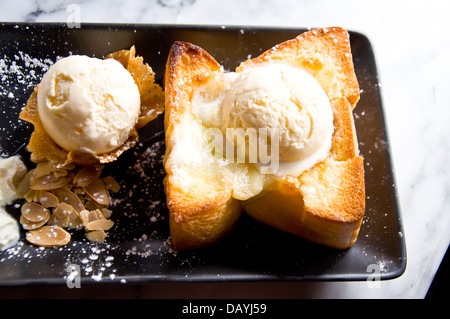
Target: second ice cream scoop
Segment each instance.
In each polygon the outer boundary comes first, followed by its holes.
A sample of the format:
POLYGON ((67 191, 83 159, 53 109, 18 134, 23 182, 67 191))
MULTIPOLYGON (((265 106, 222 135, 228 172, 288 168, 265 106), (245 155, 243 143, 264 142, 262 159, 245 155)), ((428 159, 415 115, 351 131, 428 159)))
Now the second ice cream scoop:
MULTIPOLYGON (((334 130, 333 121, 333 114, 329 99, 322 88, 312 75, 301 68, 281 63, 272 63, 266 65, 251 67, 237 74, 225 96, 222 109, 223 131, 230 128, 257 129, 266 128, 276 130, 278 138, 278 152, 280 164, 280 171, 297 176, 303 171, 311 167, 316 163, 326 158, 331 147, 331 138, 334 130)), ((269 134, 267 143, 273 143, 269 134)))
POLYGON ((140 111, 140 97, 138 88, 131 75, 118 61, 111 59, 104 60, 80 55, 73 55, 57 61, 44 76, 38 88, 38 110, 40 119, 45 130, 57 144, 68 151, 82 151, 95 154, 101 154, 109 152, 122 145, 128 138, 137 121, 140 111))

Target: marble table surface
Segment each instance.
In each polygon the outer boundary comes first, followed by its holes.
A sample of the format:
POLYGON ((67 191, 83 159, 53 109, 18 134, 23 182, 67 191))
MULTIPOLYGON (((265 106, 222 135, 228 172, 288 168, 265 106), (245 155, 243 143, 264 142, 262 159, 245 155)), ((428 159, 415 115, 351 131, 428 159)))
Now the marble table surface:
MULTIPOLYGON (((146 298, 174 297, 239 298, 243 297, 264 298, 423 298, 426 294, 450 241, 450 126, 448 122, 450 118, 450 80, 446 75, 450 70, 450 36, 450 2, 444 0, 380 1, 324 0, 318 1, 296 0, 223 0, 219 1, 203 0, 135 0, 121 1, 91 0, 48 0, 44 1, 16 0, 13 5, 8 1, 0 1, 0 22, 67 22, 75 7, 80 22, 170 24, 233 25, 244 26, 309 27, 341 26, 349 30, 360 32, 368 37, 373 47, 378 68, 382 95, 403 222, 407 249, 407 268, 403 275, 393 280, 381 281, 379 286, 373 288, 366 282, 300 282, 278 283, 227 283, 217 286, 204 283, 180 285, 170 284, 157 284, 135 287, 125 287, 112 296, 127 296, 146 298)), ((87 288, 78 292, 78 296, 90 296, 87 288)), ((22 296, 27 296, 26 290, 22 288, 22 296)))

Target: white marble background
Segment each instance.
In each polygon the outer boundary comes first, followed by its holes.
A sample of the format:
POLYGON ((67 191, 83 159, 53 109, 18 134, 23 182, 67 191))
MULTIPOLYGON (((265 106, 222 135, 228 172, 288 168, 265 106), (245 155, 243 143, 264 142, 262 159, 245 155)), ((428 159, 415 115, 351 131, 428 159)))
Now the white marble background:
MULTIPOLYGON (((190 289, 193 297, 212 297, 355 298, 423 298, 426 294, 430 284, 450 241, 450 112, 450 36, 450 0, 370 0, 366 1, 334 0, 311 1, 305 0, 218 0, 112 0, 77 1, 73 0, 20 0, 10 1, 0 0, 0 21, 22 22, 26 21, 57 22, 66 22, 70 13, 66 10, 70 4, 77 4, 80 9, 81 22, 238 25, 306 27, 339 26, 365 34, 373 45, 378 66, 383 98, 406 237, 408 260, 407 271, 400 278, 381 282, 380 288, 369 288, 366 282, 320 283, 241 283, 222 285, 219 290, 206 284, 186 285, 181 288, 187 293, 190 289)), ((140 297, 189 296, 175 289, 172 285, 154 285, 148 288, 141 287, 137 290, 140 297)))

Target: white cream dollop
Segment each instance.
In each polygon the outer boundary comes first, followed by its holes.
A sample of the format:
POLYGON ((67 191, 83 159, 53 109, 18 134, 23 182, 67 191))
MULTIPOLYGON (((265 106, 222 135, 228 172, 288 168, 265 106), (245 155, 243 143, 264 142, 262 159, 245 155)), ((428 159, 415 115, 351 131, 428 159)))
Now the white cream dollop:
POLYGON ((130 133, 137 121, 140 111, 140 94, 132 76, 119 62, 113 59, 104 60, 80 55, 73 55, 57 61, 44 76, 39 86, 38 93, 38 110, 41 121, 45 130, 56 143, 66 150, 71 151, 79 150, 97 154, 107 153, 122 145, 128 138, 130 133))

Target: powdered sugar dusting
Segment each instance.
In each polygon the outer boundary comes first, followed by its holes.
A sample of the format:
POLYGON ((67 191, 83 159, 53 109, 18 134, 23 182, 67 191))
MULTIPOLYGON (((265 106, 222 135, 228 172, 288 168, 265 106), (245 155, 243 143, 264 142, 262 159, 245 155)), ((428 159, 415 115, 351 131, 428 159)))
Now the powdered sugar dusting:
MULTIPOLYGON (((35 86, 40 80, 43 74, 53 65, 53 61, 49 59, 39 59, 31 56, 19 50, 12 58, 5 55, 0 59, 0 77, 2 81, 2 89, 6 83, 7 86, 13 86, 17 89, 19 85, 24 85, 26 89, 35 87, 35 86)), ((4 90, 1 94, 7 94, 4 90)))
MULTIPOLYGON (((133 149, 129 151, 133 154, 126 154, 125 160, 120 163, 120 169, 127 171, 125 173, 115 177, 121 186, 121 190, 118 194, 113 196, 111 203, 111 208, 125 217, 120 220, 118 224, 119 227, 128 229, 137 229, 142 228, 142 225, 150 225, 157 222, 163 221, 167 216, 165 208, 165 202, 162 181, 164 177, 163 158, 165 149, 163 139, 150 145, 141 142, 133 149), (133 161, 127 161, 128 157, 133 161)), ((117 166, 112 166, 110 171, 112 175, 117 166)))
MULTIPOLYGON (((145 265, 155 264, 151 259, 157 259, 156 264, 163 264, 160 260, 174 257, 177 253, 171 249, 167 221, 162 181, 164 176, 163 161, 165 147, 163 139, 149 143, 144 140, 122 155, 123 160, 108 164, 109 174, 115 178, 121 186, 119 193, 112 193, 111 208, 115 226, 105 243, 90 242, 77 230, 72 231, 72 240, 68 245, 58 248, 44 248, 31 245, 24 238, 24 234, 17 245, 0 253, 0 261, 6 270, 12 269, 11 278, 17 278, 15 271, 19 271, 21 277, 38 279, 55 278, 55 273, 59 273, 59 279, 64 281, 73 279, 73 275, 67 271, 69 265, 79 265, 81 280, 94 281, 112 280, 122 283, 129 282, 129 271, 134 267, 134 273, 140 274, 145 265)), ((30 126, 18 118, 21 110, 30 95, 45 73, 55 61, 45 58, 37 58, 18 50, 13 56, 4 54, 0 58, 0 78, 2 82, 0 87, 1 113, 6 122, 1 127, 0 152, 1 156, 8 156, 20 147, 24 146, 31 133, 30 126), (19 136, 23 137, 17 142, 19 136)), ((14 217, 20 216, 20 206, 17 202, 7 208, 14 217)))
POLYGON ((0 154, 3 156, 13 153, 21 144, 15 139, 19 133, 27 128, 28 124, 18 120, 18 116, 22 107, 25 103, 35 86, 39 83, 42 76, 54 62, 47 59, 41 59, 35 58, 21 51, 17 51, 12 57, 4 54, 0 57, 0 78, 1 82, 0 91, 0 107, 2 118, 0 146, 0 154))

